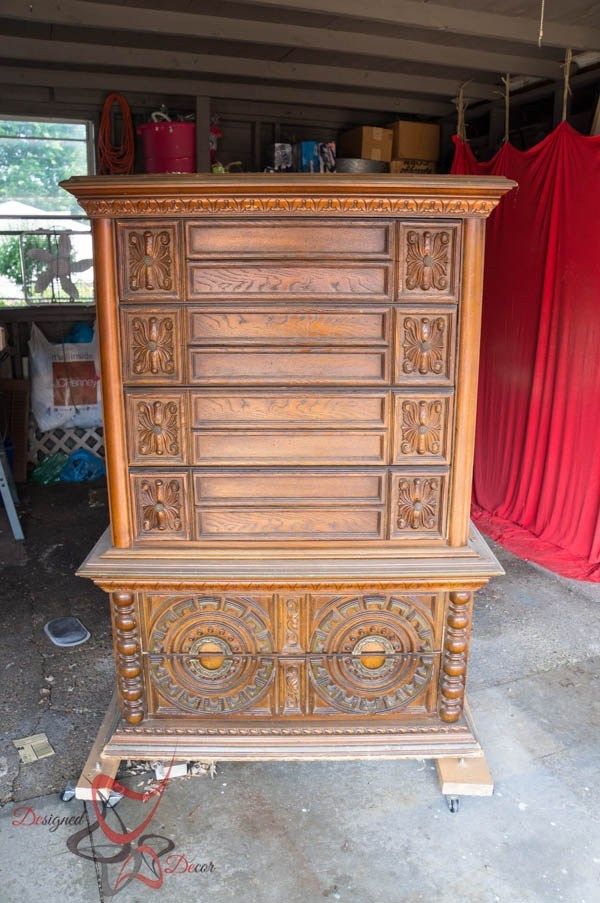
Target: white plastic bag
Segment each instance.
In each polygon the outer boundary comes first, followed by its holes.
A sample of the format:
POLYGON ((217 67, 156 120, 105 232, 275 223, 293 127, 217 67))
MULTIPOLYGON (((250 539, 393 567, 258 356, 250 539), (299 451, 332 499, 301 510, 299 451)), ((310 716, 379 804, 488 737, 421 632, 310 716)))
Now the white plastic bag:
POLYGON ((91 343, 50 343, 36 325, 32 324, 29 344, 32 391, 32 410, 39 429, 44 432, 59 427, 96 427, 102 425, 101 395, 96 331, 91 343))

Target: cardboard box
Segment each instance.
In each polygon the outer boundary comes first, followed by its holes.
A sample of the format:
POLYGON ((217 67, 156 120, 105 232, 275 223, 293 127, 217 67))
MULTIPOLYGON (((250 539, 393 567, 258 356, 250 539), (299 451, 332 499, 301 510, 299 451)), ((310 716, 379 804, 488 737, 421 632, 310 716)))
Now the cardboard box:
POLYGON ((392 157, 392 129, 365 126, 352 129, 342 134, 338 142, 337 155, 342 158, 359 158, 378 161, 390 161, 392 157))
POLYGON ((408 159, 437 161, 440 153, 440 127, 436 124, 398 120, 392 124, 392 160, 408 159))
POLYGON ((394 160, 390 161, 389 167, 391 173, 399 173, 428 174, 436 172, 436 165, 435 161, 430 160, 408 159, 404 159, 394 160))

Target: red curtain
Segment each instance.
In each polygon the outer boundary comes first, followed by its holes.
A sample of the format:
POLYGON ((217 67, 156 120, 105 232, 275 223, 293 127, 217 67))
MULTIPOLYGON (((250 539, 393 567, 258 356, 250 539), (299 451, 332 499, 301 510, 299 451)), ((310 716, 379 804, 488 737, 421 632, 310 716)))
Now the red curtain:
POLYGON ((452 173, 505 175, 519 185, 505 197, 489 220, 486 245, 481 360, 475 457, 473 517, 482 529, 513 552, 566 576, 600 583, 600 137, 585 137, 564 122, 535 147, 523 153, 506 143, 490 162, 478 164, 467 144, 456 138, 452 173))

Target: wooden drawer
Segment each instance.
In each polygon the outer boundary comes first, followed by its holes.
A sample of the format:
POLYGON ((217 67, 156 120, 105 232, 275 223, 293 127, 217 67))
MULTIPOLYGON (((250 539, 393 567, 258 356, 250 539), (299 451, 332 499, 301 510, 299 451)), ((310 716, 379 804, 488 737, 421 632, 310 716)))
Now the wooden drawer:
POLYGON ((389 379, 389 355, 387 351, 357 348, 342 351, 335 349, 288 348, 284 350, 277 347, 271 348, 263 346, 259 349, 221 349, 189 348, 189 361, 190 382, 198 384, 240 385, 249 384, 258 386, 272 384, 335 385, 339 384, 378 385, 387 383, 389 379))
POLYGON ((368 391, 324 391, 278 390, 266 391, 248 389, 244 391, 216 390, 191 393, 191 428, 234 428, 319 429, 366 429, 370 428, 383 429, 387 427, 389 418, 389 393, 368 391))
POLYGON ((230 296, 243 295, 245 299, 261 300, 306 298, 323 299, 379 301, 391 300, 391 265, 382 263, 350 263, 343 265, 324 262, 313 263, 303 262, 288 262, 280 263, 232 261, 220 263, 204 263, 197 262, 188 264, 188 296, 191 300, 200 299, 214 300, 218 296, 230 296))
POLYGON ((396 384, 427 385, 452 385, 454 380, 456 334, 456 315, 454 311, 428 309, 424 307, 409 310, 397 309, 395 319, 395 369, 394 380, 396 384))
POLYGON ((288 431, 264 430, 260 431, 240 430, 207 430, 192 433, 192 459, 194 464, 234 466, 253 465, 280 465, 284 466, 307 465, 382 465, 387 463, 388 448, 387 434, 373 431, 309 430, 288 431))
POLYGON ((238 307, 223 307, 210 309, 189 309, 188 314, 188 341, 193 345, 217 344, 222 345, 254 344, 349 345, 379 345, 388 343, 390 309, 323 308, 315 309, 293 309, 281 307, 254 310, 238 307))
POLYGON ((149 714, 165 715, 221 716, 308 715, 335 717, 370 714, 383 718, 404 711, 411 715, 436 711, 445 593, 377 592, 321 592, 283 591, 279 593, 245 590, 223 592, 217 588, 212 592, 141 593, 141 639, 148 687, 147 700, 149 714))
POLYGON ((334 540, 383 539, 383 509, 336 507, 322 506, 317 508, 303 507, 265 507, 231 508, 221 507, 196 509, 197 537, 202 539, 274 540, 334 540))
POLYGON ((239 259, 244 257, 285 258, 296 255, 306 258, 324 258, 389 257, 391 250, 391 223, 380 220, 376 222, 311 219, 292 221, 288 219, 244 220, 243 224, 226 220, 216 220, 186 223, 186 253, 189 258, 211 258, 228 257, 239 259))
POLYGON ((267 470, 255 471, 196 471, 193 475, 195 505, 202 507, 220 505, 240 506, 253 505, 292 505, 296 506, 335 505, 380 505, 385 502, 387 487, 387 478, 384 471, 308 471, 304 470, 288 471, 267 470))

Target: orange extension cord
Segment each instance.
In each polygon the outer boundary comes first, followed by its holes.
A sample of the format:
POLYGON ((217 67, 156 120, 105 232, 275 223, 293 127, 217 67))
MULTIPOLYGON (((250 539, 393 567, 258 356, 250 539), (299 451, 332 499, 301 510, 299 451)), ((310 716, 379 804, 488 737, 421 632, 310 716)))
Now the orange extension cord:
POLYGON ((98 143, 99 174, 129 174, 133 172, 134 164, 135 145, 132 116, 130 107, 126 99, 118 93, 111 93, 106 99, 103 106, 99 128, 98 143), (122 120, 122 138, 121 143, 118 147, 112 144, 112 133, 111 110, 114 103, 118 103, 120 108, 122 120))

